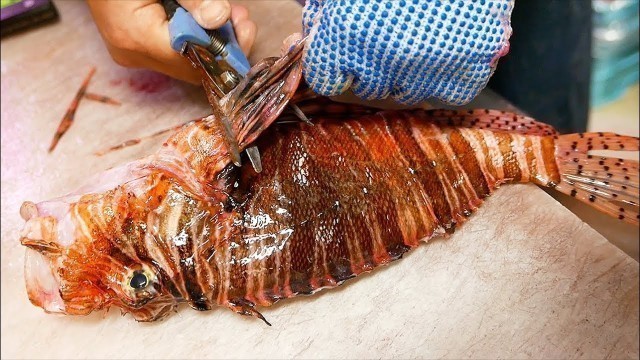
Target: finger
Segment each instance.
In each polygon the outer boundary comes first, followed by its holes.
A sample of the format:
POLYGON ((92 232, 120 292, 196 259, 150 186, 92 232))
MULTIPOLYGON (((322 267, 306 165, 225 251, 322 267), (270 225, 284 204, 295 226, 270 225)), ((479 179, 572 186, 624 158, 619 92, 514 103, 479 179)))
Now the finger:
POLYGON ((133 68, 146 68, 160 72, 181 80, 197 84, 200 77, 198 73, 187 60, 171 49, 169 42, 169 36, 168 25, 163 7, 155 0, 133 1, 97 1, 89 0, 88 4, 100 32, 105 41, 108 50, 115 62, 123 66, 133 68), (123 22, 123 18, 129 19, 123 22))
POLYGON ((172 63, 167 63, 161 62, 137 52, 120 49, 107 45, 108 50, 113 58, 119 65, 131 68, 143 68, 153 70, 164 74, 176 79, 198 85, 202 84, 200 75, 196 69, 181 62, 176 64, 172 63))
POLYGON ((249 17, 249 11, 245 6, 234 4, 231 5, 231 21, 233 25, 237 40, 243 52, 248 55, 256 38, 257 30, 257 26, 249 17))
POLYGON ((235 22, 247 19, 249 18, 249 10, 244 6, 235 4, 231 4, 231 21, 235 23, 235 22))
POLYGON ((179 4, 192 14, 193 18, 203 27, 209 29, 215 29, 221 27, 230 18, 231 12, 231 6, 227 0, 178 0, 179 4))
POLYGON ((124 48, 131 48, 135 47, 135 43, 130 33, 130 26, 123 24, 123 20, 134 14, 137 9, 157 3, 153 0, 128 1, 122 2, 95 0, 87 0, 87 4, 97 27, 104 40, 114 46, 124 48))
MULTIPOLYGON (((189 64, 184 65, 184 61, 174 64, 172 63, 160 62, 154 59, 149 59, 146 67, 150 69, 164 74, 176 79, 196 85, 202 85, 202 78, 199 72, 189 64)), ((179 60, 185 60, 184 58, 179 60)))
POLYGON ((136 50, 141 56, 137 57, 136 61, 143 62, 140 66, 149 68, 166 74, 176 78, 194 83, 198 83, 199 76, 197 72, 191 65, 188 60, 173 50, 170 45, 170 40, 168 27, 168 23, 164 9, 159 3, 154 3, 137 9, 134 14, 136 28, 132 29, 132 34, 144 34, 139 41, 139 45, 136 50))
POLYGON ((237 22, 233 23, 234 29, 238 43, 242 51, 247 55, 249 54, 254 43, 257 33, 257 26, 252 20, 248 19, 244 19, 237 22))

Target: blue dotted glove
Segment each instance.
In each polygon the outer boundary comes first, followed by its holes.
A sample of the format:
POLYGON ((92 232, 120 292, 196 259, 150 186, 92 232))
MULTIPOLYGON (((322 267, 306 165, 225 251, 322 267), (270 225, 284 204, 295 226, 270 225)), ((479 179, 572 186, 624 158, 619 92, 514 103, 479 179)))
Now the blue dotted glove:
POLYGON ((369 100, 386 98, 390 95, 400 102, 411 105, 433 97, 452 105, 461 105, 469 102, 485 87, 497 64, 497 60, 508 52, 511 31, 510 18, 514 0, 307 0, 303 14, 304 33, 310 37, 303 59, 305 79, 314 91, 325 96, 337 95, 350 88, 358 97, 369 100))

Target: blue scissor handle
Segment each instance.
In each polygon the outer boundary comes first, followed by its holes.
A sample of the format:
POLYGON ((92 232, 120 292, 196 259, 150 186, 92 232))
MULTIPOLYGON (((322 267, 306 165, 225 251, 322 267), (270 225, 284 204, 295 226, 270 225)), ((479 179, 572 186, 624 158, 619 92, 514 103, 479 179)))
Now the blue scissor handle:
POLYGON ((230 21, 227 21, 222 27, 218 29, 223 38, 227 41, 226 47, 227 53, 225 59, 229 65, 233 67, 238 73, 244 77, 248 73, 250 66, 248 59, 242 51, 237 41, 233 27, 230 21))
POLYGON ((170 43, 172 48, 177 52, 181 52, 185 43, 189 42, 206 47, 210 44, 210 37, 206 32, 184 8, 178 7, 169 22, 170 43))
MULTIPOLYGON (((170 42, 171 46, 175 51, 180 52, 183 50, 185 43, 189 42, 206 48, 210 45, 211 40, 209 35, 184 8, 178 7, 172 15, 169 22, 170 42)), ((215 60, 224 60, 243 77, 246 75, 250 68, 249 62, 238 44, 232 24, 228 21, 220 28, 212 31, 218 31, 226 43, 225 46, 226 53, 222 56, 217 56, 215 60)))

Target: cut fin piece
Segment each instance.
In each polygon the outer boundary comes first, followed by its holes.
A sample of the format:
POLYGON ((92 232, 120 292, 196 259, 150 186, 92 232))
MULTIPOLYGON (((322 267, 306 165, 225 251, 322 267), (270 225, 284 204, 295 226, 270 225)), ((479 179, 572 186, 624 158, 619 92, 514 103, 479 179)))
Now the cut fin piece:
POLYGON ((122 149, 128 147, 136 145, 145 140, 179 130, 180 129, 197 122, 203 121, 202 117, 201 118, 193 119, 181 124, 160 130, 151 134, 138 138, 129 139, 118 144, 102 150, 97 151, 93 154, 97 156, 102 156, 110 152, 122 149))
POLYGON ((466 127, 493 130, 516 133, 527 135, 536 135, 543 136, 556 135, 557 131, 550 125, 537 121, 533 118, 506 111, 485 109, 478 109, 476 110, 424 110, 426 115, 435 123, 442 126, 462 126, 466 127))
POLYGON ((48 151, 49 153, 53 151, 57 145, 62 136, 66 133, 71 126, 74 120, 76 111, 78 107, 80 100, 84 97, 89 83, 96 71, 96 67, 92 67, 82 83, 75 96, 62 119, 55 133, 49 148, 48 151))
POLYGON ((639 209, 640 198, 638 164, 637 160, 619 159, 589 155, 586 151, 603 149, 637 151, 640 140, 636 137, 627 136, 608 133, 584 133, 558 136, 555 141, 556 145, 556 159, 561 180, 555 187, 556 190, 573 197, 611 216, 634 225, 638 225, 640 220, 639 209))
POLYGON ((87 91, 84 95, 85 98, 89 100, 95 101, 107 104, 112 105, 120 106, 122 104, 120 102, 112 98, 106 96, 88 92, 87 91))

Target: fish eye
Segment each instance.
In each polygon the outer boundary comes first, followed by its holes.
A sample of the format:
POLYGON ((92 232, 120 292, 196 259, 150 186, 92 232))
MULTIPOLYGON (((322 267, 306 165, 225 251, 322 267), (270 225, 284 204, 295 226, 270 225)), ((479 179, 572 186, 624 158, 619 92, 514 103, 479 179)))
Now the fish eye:
POLYGON ((140 271, 135 271, 132 276, 129 282, 129 286, 134 289, 141 289, 147 286, 148 284, 148 279, 144 272, 140 271))

